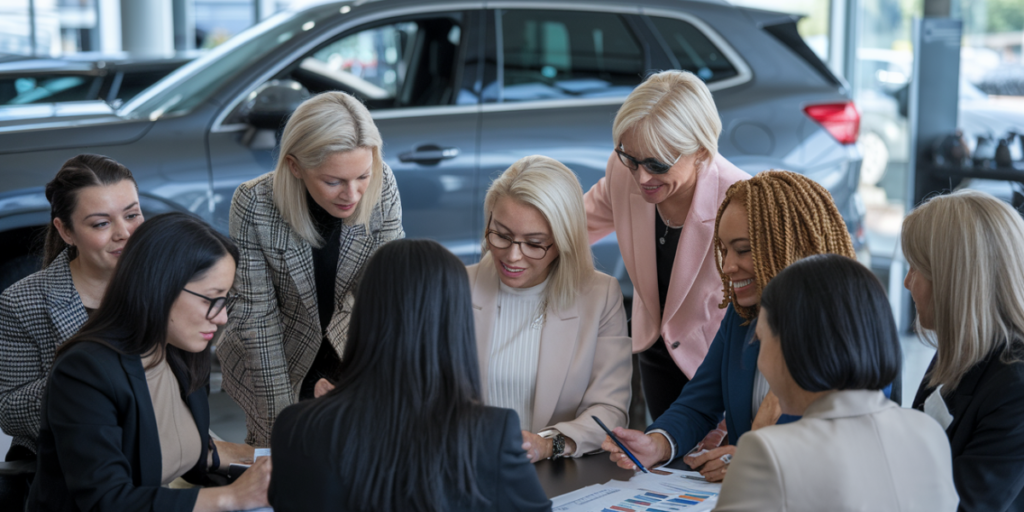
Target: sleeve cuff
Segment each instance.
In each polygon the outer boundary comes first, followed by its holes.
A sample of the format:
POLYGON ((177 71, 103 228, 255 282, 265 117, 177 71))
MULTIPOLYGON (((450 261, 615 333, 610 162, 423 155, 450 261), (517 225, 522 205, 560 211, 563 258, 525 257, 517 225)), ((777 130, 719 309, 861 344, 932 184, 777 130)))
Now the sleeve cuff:
MULTIPOLYGON (((563 434, 558 430, 553 428, 549 428, 542 431, 537 434, 546 439, 552 438, 559 434, 563 434)), ((560 457, 564 458, 575 457, 575 452, 570 453, 564 450, 560 457)), ((576 445, 576 452, 579 448, 578 442, 576 445)))
POLYGON ((662 429, 656 428, 650 430, 645 434, 649 435, 655 433, 662 435, 668 442, 670 446, 670 458, 663 464, 661 466, 667 465, 676 459, 677 449, 675 441, 669 433, 662 429))

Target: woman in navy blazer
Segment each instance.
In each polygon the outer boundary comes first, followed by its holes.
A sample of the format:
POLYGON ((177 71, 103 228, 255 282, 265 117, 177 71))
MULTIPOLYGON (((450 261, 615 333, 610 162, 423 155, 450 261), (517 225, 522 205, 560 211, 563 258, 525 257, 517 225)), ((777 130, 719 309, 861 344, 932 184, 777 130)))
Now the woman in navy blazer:
MULTIPOLYGON (((782 415, 777 400, 757 371, 758 343, 751 343, 761 290, 783 268, 805 256, 826 253, 855 257, 848 231, 828 191, 808 178, 788 171, 765 171, 748 180, 737 182, 729 188, 717 216, 714 242, 717 262, 725 293, 722 305, 727 311, 708 353, 692 379, 669 409, 644 432, 616 428, 615 432, 645 466, 671 462, 698 444, 725 414, 729 443, 723 447, 709 446, 704 454, 683 459, 695 469, 699 469, 709 481, 719 481, 724 477, 726 465, 719 457, 735 452, 735 445, 741 435, 755 427, 791 422, 799 418, 782 415)), ((609 439, 602 446, 621 467, 635 469, 634 464, 609 439)))
POLYGON ((209 443, 209 412, 206 391, 210 360, 208 345, 218 327, 226 322, 226 293, 232 284, 238 253, 232 242, 195 217, 181 212, 158 216, 142 225, 128 242, 98 310, 77 334, 60 347, 43 399, 36 474, 30 491, 28 511, 113 511, 146 510, 175 512, 247 509, 265 505, 270 465, 262 460, 231 485, 219 488, 170 489, 164 486, 179 476, 195 484, 207 484, 207 471, 252 457, 252 449, 229 443, 209 443))

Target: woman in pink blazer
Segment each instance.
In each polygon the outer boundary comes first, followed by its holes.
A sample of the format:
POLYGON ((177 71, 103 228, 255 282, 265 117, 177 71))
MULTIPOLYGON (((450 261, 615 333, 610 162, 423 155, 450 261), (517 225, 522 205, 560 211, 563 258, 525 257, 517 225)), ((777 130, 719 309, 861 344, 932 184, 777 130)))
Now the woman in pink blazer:
POLYGON ((750 177, 716 152, 722 125, 710 92, 701 80, 689 72, 672 70, 653 75, 631 93, 616 116, 613 127, 615 150, 608 160, 606 175, 584 195, 590 243, 615 232, 626 268, 634 286, 632 325, 632 351, 639 354, 642 387, 652 418, 657 419, 677 397, 704 358, 726 310, 719 308, 722 281, 717 271, 712 246, 716 213, 730 184, 750 177))
POLYGON ((486 405, 514 409, 519 416, 524 448, 533 463, 543 458, 577 456, 599 450, 605 434, 590 416, 597 416, 609 427, 626 425, 632 372, 631 349, 621 291, 617 280, 594 269, 587 233, 582 191, 574 174, 561 163, 543 156, 528 156, 516 162, 489 187, 485 202, 486 223, 481 263, 468 266, 483 394, 486 405))

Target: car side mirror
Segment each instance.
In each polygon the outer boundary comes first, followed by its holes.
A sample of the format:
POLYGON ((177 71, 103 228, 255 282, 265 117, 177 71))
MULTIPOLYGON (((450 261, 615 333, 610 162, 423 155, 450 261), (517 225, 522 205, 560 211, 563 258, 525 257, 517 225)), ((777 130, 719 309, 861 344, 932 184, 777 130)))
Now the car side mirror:
POLYGON ((310 97, 309 91, 297 81, 291 80, 272 80, 262 85, 249 96, 243 117, 246 123, 257 129, 267 129, 276 131, 283 128, 285 120, 297 109, 300 104, 310 97))

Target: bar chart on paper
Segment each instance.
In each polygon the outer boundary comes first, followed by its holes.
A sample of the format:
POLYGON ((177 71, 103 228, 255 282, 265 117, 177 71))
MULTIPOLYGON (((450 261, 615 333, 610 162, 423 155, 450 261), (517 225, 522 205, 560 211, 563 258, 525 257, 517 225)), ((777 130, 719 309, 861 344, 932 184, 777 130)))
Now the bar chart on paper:
POLYGON ((605 484, 590 486, 562 496, 556 497, 553 501, 553 511, 558 512, 694 512, 712 510, 717 500, 721 485, 695 480, 685 472, 674 471, 666 475, 639 474, 627 482, 613 481, 605 484))

